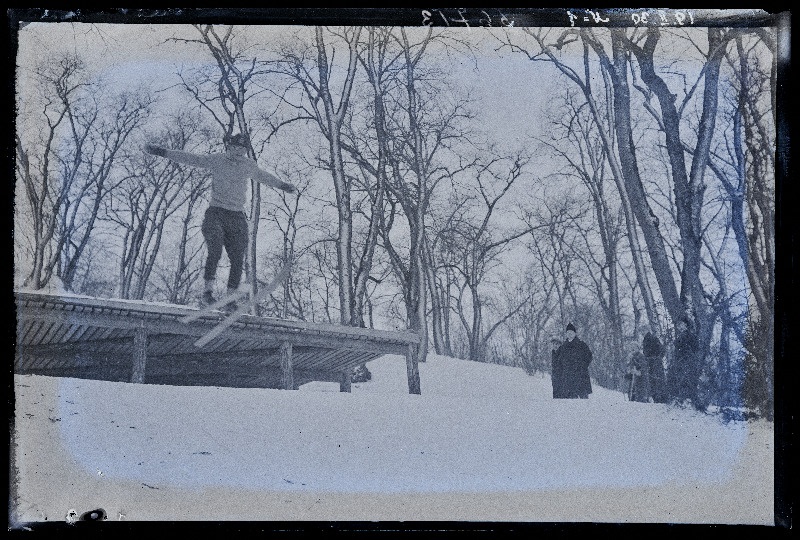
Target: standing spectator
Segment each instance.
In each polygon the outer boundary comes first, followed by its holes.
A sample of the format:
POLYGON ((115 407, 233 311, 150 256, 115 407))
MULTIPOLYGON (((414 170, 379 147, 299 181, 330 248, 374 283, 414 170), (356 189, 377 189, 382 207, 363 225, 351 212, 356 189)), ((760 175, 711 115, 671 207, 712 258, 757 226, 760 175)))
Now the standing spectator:
POLYGON ((670 371, 670 384, 672 395, 680 400, 689 399, 695 402, 699 373, 697 366, 697 353, 698 345, 696 337, 690 328, 688 320, 683 319, 678 322, 676 327, 675 346, 673 362, 670 371))
POLYGON ((592 360, 592 353, 588 345, 576 337, 576 329, 571 322, 566 329, 566 341, 558 348, 557 355, 562 364, 562 379, 563 397, 587 399, 592 390, 588 367, 592 360))
POLYGON ((551 377, 553 389, 553 398, 564 398, 563 379, 563 363, 559 355, 559 350, 561 343, 558 339, 554 338, 551 341, 551 377))
POLYGON ((649 397, 652 397, 654 402, 659 403, 666 403, 667 399, 666 392, 666 383, 663 363, 662 359, 665 351, 663 345, 659 339, 653 334, 651 329, 647 327, 647 331, 644 336, 642 344, 642 351, 647 365, 649 384, 649 397))

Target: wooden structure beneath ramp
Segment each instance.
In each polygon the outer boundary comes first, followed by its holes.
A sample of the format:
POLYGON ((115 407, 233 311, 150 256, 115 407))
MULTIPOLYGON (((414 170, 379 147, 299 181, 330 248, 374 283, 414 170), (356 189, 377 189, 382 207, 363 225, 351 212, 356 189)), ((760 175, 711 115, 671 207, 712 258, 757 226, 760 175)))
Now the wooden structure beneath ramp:
POLYGON ((159 384, 297 389, 300 385, 313 381, 339 382, 341 391, 350 392, 351 373, 356 366, 386 354, 402 355, 406 361, 409 393, 420 394, 418 363, 419 336, 411 332, 394 332, 292 321, 246 315, 200 349, 193 344, 214 327, 224 316, 214 311, 188 324, 181 322, 182 318, 197 311, 192 307, 125 300, 92 298, 16 291, 17 329, 15 373, 159 384))

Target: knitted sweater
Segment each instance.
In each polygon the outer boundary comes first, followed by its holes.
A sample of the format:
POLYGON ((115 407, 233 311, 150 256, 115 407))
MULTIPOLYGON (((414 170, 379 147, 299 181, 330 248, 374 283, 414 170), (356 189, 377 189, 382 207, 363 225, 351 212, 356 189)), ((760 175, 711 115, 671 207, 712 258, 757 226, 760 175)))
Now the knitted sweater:
POLYGON ((285 189, 289 185, 282 181, 274 175, 259 168, 255 161, 249 157, 221 153, 199 155, 177 150, 166 150, 165 157, 173 161, 196 167, 210 170, 212 174, 212 195, 210 205, 234 211, 244 211, 247 200, 247 180, 252 179, 274 187, 285 189))

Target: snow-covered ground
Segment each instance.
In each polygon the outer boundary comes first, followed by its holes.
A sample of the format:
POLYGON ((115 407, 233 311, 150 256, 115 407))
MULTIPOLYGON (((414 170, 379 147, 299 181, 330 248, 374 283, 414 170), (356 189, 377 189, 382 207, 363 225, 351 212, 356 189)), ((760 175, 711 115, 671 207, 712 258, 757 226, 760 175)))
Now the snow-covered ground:
POLYGON ((596 387, 589 400, 552 400, 549 377, 527 375, 520 369, 472 362, 433 355, 420 368, 422 395, 408 395, 405 360, 398 356, 385 356, 367 364, 373 375, 372 381, 353 385, 352 394, 339 393, 336 383, 311 383, 296 391, 146 385, 15 375, 15 469, 12 479, 12 515, 16 522, 63 521, 69 510, 105 509, 110 520, 417 520, 747 523, 773 524, 773 428, 767 422, 723 423, 718 418, 662 405, 627 402, 622 394, 596 387))

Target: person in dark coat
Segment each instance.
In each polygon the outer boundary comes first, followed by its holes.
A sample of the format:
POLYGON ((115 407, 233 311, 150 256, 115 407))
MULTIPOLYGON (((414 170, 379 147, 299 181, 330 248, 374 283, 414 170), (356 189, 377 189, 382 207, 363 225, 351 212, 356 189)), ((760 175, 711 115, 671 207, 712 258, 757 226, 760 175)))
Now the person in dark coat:
POLYGON ((561 342, 557 339, 553 338, 551 341, 551 378, 553 389, 553 398, 564 398, 563 383, 563 364, 558 353, 561 342))
POLYGON ((566 340, 559 348, 557 354, 562 364, 562 385, 564 397, 587 399, 592 390, 588 369, 592 359, 592 353, 588 345, 577 337, 575 326, 571 322, 566 328, 566 340))
POLYGON ((699 373, 697 366, 697 356, 698 343, 697 338, 689 326, 688 320, 683 319, 678 322, 676 329, 674 359, 671 368, 671 378, 670 383, 672 395, 682 400, 687 399, 695 400, 699 373))
POLYGON ((642 346, 642 350, 648 369, 649 397, 652 397, 654 402, 659 403, 667 403, 665 372, 662 360, 665 350, 660 340, 648 329, 643 339, 642 346))

